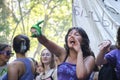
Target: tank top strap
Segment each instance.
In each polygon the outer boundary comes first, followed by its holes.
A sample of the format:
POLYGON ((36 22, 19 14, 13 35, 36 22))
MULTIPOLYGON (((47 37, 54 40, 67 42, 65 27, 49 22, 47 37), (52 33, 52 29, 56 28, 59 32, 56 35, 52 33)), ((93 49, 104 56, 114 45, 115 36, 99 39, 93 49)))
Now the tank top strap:
POLYGON ((65 62, 69 54, 67 53, 65 58, 63 62, 65 62))

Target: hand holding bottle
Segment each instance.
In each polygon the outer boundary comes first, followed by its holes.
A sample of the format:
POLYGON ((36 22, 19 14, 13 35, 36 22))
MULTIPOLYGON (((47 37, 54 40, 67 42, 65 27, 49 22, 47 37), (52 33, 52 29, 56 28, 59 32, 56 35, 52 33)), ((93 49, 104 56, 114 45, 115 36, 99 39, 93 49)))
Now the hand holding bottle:
POLYGON ((41 21, 36 24, 32 26, 30 32, 31 30, 32 36, 30 37, 37 37, 41 35, 42 34, 41 29, 41 27, 39 25, 45 21, 43 20, 41 21))

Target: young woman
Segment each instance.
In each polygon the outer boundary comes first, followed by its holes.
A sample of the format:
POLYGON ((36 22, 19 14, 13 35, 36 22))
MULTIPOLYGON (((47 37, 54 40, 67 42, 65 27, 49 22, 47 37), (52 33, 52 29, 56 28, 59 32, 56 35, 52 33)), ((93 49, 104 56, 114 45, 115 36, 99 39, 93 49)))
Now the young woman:
POLYGON ((110 49, 111 42, 109 41, 104 41, 102 44, 104 45, 101 45, 101 50, 97 57, 96 63, 98 64, 96 65, 109 64, 115 66, 116 72, 117 80, 120 80, 120 56, 119 58, 120 54, 120 28, 119 26, 117 33, 117 38, 116 47, 118 48, 111 51, 106 54, 106 50, 109 49, 110 49))
POLYGON ((2 78, 7 72, 7 63, 12 55, 11 46, 7 45, 9 44, 4 44, 0 43, 0 79, 2 79, 2 78))
POLYGON ((33 62, 28 58, 25 56, 26 52, 29 50, 30 46, 30 41, 28 37, 24 35, 18 35, 14 37, 13 42, 13 48, 16 53, 16 57, 17 59, 8 65, 8 72, 6 76, 3 80, 33 80, 34 78, 35 67, 33 62), (8 79, 5 79, 6 78, 8 79))
POLYGON ((41 53, 41 58, 40 59, 43 69, 43 71, 38 75, 40 76, 37 76, 36 80, 57 80, 57 76, 56 75, 58 74, 55 73, 56 71, 54 57, 53 53, 52 55, 51 52, 47 49, 43 49, 41 53))
MULTIPOLYGON (((92 72, 95 65, 95 60, 93 56, 93 52, 92 52, 90 47, 89 44, 90 42, 88 37, 86 33, 82 28, 78 27, 73 27, 69 29, 67 35, 65 37, 65 48, 63 48, 59 46, 45 37, 43 34, 39 35, 37 35, 38 41, 42 44, 48 49, 50 50, 50 52, 55 54, 58 58, 60 62, 60 66, 59 64, 57 69, 58 69, 57 73, 58 79, 56 80, 88 80, 91 73, 92 72)), ((35 33, 37 29, 36 28, 32 28, 31 31, 34 34, 35 33)))

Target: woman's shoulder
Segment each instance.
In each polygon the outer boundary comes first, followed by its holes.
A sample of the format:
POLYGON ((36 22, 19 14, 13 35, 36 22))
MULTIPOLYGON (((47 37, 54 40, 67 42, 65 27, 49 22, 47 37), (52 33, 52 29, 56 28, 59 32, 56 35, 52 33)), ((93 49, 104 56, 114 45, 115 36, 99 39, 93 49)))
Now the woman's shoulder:
POLYGON ((21 61, 15 61, 17 60, 14 61, 10 63, 11 67, 12 65, 15 66, 23 66, 25 64, 21 61))
POLYGON ((9 62, 8 67, 15 67, 16 65, 16 67, 22 63, 18 61, 14 61, 10 63, 9 62))
POLYGON ((84 57, 84 60, 89 60, 93 59, 94 60, 95 59, 94 56, 90 55, 86 57, 84 57))
POLYGON ((11 71, 24 71, 25 67, 24 69, 24 63, 23 63, 19 61, 14 61, 9 64, 8 65, 8 69, 11 71))

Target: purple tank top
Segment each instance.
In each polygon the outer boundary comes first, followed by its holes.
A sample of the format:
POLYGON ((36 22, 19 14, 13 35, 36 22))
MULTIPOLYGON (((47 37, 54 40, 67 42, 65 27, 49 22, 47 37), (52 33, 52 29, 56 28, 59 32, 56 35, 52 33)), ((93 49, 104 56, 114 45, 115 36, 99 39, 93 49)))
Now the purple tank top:
POLYGON ((105 57, 107 60, 107 62, 115 66, 116 70, 116 73, 118 80, 120 80, 120 49, 115 49, 111 51, 105 55, 105 57))
POLYGON ((65 62, 64 62, 58 66, 58 70, 57 74, 58 76, 58 80, 78 80, 77 76, 76 75, 76 65, 74 64, 69 63, 65 62))

